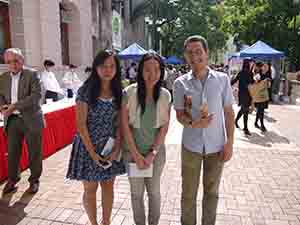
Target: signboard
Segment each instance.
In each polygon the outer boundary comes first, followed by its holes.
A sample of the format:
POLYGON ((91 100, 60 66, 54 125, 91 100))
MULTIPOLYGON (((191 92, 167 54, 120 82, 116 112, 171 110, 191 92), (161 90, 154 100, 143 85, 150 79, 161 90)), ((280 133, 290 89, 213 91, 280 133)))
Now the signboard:
POLYGON ((121 15, 115 10, 113 10, 112 19, 112 43, 114 48, 121 49, 122 45, 122 37, 121 33, 122 29, 122 22, 121 15))
POLYGON ((61 10, 61 20, 63 23, 67 23, 68 24, 72 22, 72 14, 71 10, 61 10))

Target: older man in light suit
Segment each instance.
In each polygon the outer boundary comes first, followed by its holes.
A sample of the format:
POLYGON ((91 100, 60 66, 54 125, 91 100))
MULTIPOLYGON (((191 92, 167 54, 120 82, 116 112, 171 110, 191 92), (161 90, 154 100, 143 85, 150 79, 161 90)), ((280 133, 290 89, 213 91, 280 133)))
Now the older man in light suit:
POLYGON ((9 193, 15 191, 17 182, 20 180, 19 169, 19 164, 22 152, 22 142, 25 137, 28 148, 29 156, 29 164, 31 175, 28 180, 30 184, 27 192, 32 193, 36 193, 39 188, 39 181, 42 171, 42 130, 44 126, 44 119, 40 104, 41 95, 41 86, 39 77, 35 71, 24 69, 24 58, 20 49, 14 48, 6 50, 4 57, 5 63, 8 64, 9 71, 1 75, 0 76, 0 111, 4 117, 4 126, 8 139, 8 181, 3 190, 3 194, 9 193))

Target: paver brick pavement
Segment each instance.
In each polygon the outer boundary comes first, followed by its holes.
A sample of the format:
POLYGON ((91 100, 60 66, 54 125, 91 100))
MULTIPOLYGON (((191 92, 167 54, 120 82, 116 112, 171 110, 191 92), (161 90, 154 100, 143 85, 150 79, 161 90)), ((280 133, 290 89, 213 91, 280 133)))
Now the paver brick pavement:
MULTIPOLYGON (((220 196, 218 208, 217 225, 300 225, 300 149, 286 137, 284 137, 272 123, 266 123, 269 130, 266 134, 259 133, 252 125, 254 116, 250 116, 249 129, 254 133, 249 137, 244 136, 240 130, 236 130, 234 150, 234 155, 231 161, 225 164, 220 190, 220 196)), ((18 191, 13 194, 2 196, 0 200, 0 225, 33 225, 37 224, 46 225, 70 224, 79 225, 88 224, 88 220, 81 203, 82 193, 82 187, 79 182, 66 180, 65 177, 71 146, 69 146, 44 161, 44 170, 41 180, 40 191, 35 195, 29 195, 24 192, 28 186, 27 179, 29 175, 29 170, 22 173, 22 179, 18 185, 18 191)), ((167 146, 167 160, 161 180, 162 203, 160 225, 180 225, 180 196, 181 192, 180 145, 181 126, 177 123, 173 111, 172 113, 170 129, 166 140, 167 146)), ((130 197, 129 184, 126 176, 121 176, 116 179, 115 188, 115 198, 112 219, 112 225, 133 225, 130 197)), ((198 225, 201 220, 201 209, 202 189, 200 185, 197 201, 198 225)), ((99 219, 101 221, 101 194, 99 189, 97 202, 99 219)), ((2 183, 0 190, 1 192, 4 186, 2 183)))

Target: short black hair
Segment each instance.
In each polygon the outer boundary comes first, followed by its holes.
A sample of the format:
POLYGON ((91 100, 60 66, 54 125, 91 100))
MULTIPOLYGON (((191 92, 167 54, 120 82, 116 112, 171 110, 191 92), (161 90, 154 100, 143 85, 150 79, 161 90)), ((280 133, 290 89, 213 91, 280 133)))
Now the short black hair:
POLYGON ((262 67, 263 65, 264 64, 260 61, 256 62, 256 64, 257 67, 262 67))
POLYGON ((206 39, 200 35, 191 35, 193 36, 189 36, 184 42, 184 50, 185 50, 188 44, 192 42, 201 42, 202 46, 207 53, 208 51, 208 44, 206 39))
POLYGON ((168 63, 167 68, 171 70, 172 68, 173 70, 173 65, 169 64, 168 63))
POLYGON ((86 73, 90 73, 92 71, 92 67, 89 67, 89 66, 85 68, 84 72, 86 73))
POLYGON ((50 67, 55 66, 55 63, 51 60, 46 59, 43 64, 45 67, 50 67))
POLYGON ((73 64, 69 64, 69 68, 72 69, 74 69, 78 67, 73 64))

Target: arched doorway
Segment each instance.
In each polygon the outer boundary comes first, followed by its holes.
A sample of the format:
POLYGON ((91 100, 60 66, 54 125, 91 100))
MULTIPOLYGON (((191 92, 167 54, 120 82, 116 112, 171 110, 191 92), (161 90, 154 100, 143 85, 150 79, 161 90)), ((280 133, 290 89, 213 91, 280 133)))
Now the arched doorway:
POLYGON ((69 64, 73 64, 77 65, 81 64, 81 44, 80 21, 80 16, 79 11, 75 4, 70 0, 62 0, 60 3, 60 25, 61 35, 62 57, 62 63, 65 65, 69 64))

